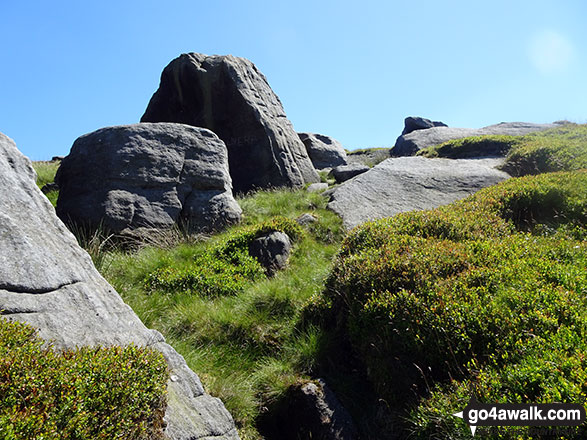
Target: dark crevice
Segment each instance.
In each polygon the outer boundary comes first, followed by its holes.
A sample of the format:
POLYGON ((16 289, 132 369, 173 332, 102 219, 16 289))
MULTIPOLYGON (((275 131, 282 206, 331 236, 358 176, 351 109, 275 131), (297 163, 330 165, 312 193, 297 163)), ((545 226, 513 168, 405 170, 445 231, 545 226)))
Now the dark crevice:
POLYGON ((65 287, 77 284, 83 282, 80 280, 74 280, 74 281, 61 284, 54 287, 50 287, 34 289, 27 286, 10 284, 0 284, 0 290, 8 291, 12 293, 35 294, 41 294, 50 293, 61 289, 65 287))

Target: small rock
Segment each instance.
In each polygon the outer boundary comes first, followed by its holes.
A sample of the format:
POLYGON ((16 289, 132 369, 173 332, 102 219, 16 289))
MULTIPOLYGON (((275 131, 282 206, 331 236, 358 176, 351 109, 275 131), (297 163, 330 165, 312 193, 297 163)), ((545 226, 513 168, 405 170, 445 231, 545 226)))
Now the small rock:
POLYGON ((317 217, 309 213, 304 213, 296 219, 296 221, 299 225, 304 226, 313 223, 317 221, 317 217))
POLYGON ((267 437, 285 440, 313 439, 328 440, 352 440, 358 438, 358 434, 352 418, 323 380, 319 379, 315 381, 310 381, 290 387, 282 405, 261 422, 262 432, 266 433, 267 437))
POLYGON ((426 129, 438 126, 448 127, 445 123, 438 121, 432 121, 428 119, 420 117, 414 117, 410 116, 410 117, 405 118, 404 125, 404 130, 402 131, 402 135, 408 134, 412 132, 417 130, 426 129))
POLYGON ((42 187, 41 191, 45 194, 47 194, 50 192, 59 190, 59 186, 54 182, 50 183, 48 183, 42 187))
POLYGON ((52 161, 61 161, 63 160, 65 156, 53 156, 51 160, 52 161))
POLYGON ((279 231, 274 231, 272 233, 259 237, 252 242, 249 247, 249 254, 258 260, 265 268, 270 276, 274 274, 278 270, 280 270, 286 267, 292 246, 291 241, 288 235, 279 231))
POLYGON ((326 183, 320 182, 322 183, 314 183, 309 185, 307 189, 308 192, 319 192, 328 189, 328 186, 330 186, 326 183))
POLYGON ((355 164, 346 165, 335 167, 331 172, 335 179, 337 183, 341 183, 346 181, 352 178, 369 170, 370 168, 365 165, 355 163, 355 164))

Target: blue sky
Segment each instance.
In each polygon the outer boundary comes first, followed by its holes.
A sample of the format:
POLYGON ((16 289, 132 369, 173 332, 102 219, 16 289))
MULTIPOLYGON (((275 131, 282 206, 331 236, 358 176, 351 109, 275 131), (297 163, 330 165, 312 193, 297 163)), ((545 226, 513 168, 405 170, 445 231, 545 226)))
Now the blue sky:
POLYGON ((76 137, 105 126, 138 122, 159 82, 162 69, 180 53, 233 54, 251 59, 260 69, 282 101, 287 114, 297 131, 309 131, 332 135, 348 149, 392 145, 403 128, 403 119, 412 114, 443 121, 451 126, 478 127, 504 121, 550 122, 563 119, 587 123, 587 2, 582 0, 405 1, 299 1, 293 2, 247 1, 109 1, 90 2, 68 1, 2 1, 0 5, 0 131, 14 139, 22 152, 36 161, 67 153, 76 137))

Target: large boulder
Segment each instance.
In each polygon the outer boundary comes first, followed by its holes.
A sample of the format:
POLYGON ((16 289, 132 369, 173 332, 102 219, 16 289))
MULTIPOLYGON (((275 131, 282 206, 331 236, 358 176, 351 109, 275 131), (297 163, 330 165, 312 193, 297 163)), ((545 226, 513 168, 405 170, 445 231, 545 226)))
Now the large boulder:
POLYGON ((397 138, 394 148, 390 151, 392 156, 410 156, 415 154, 420 150, 427 147, 440 144, 450 140, 458 139, 472 136, 493 135, 504 135, 519 136, 528 134, 534 132, 547 130, 559 126, 555 124, 539 124, 519 122, 513 122, 509 123, 502 123, 485 127, 479 129, 459 128, 437 126, 430 128, 413 131, 407 134, 403 134, 397 138))
POLYGON ((210 231, 240 221, 241 209, 233 197, 228 165, 227 151, 223 142, 211 131, 182 124, 166 123, 147 123, 104 128, 80 137, 74 143, 69 155, 63 159, 56 178, 60 191, 57 206, 57 214, 64 221, 92 227, 102 226, 113 232, 143 228, 167 228, 182 222, 194 231, 210 231))
POLYGON ((142 118, 141 122, 177 122, 210 129, 218 135, 228 147, 230 168, 235 192, 244 192, 257 188, 282 187, 301 187, 304 183, 320 181, 304 146, 285 114, 282 104, 270 87, 266 79, 253 63, 246 59, 232 56, 210 56, 190 52, 175 59, 163 70, 159 88, 152 97, 142 118))
POLYGON ((368 221, 391 216, 406 211, 431 209, 465 197, 483 188, 497 183, 510 177, 507 173, 497 170, 496 166, 502 163, 502 159, 430 159, 422 157, 403 157, 387 159, 365 173, 327 192, 330 197, 328 207, 342 217, 344 227, 348 229, 368 221))
POLYGON ((304 144, 304 145, 313 165, 317 169, 332 168, 338 166, 347 164, 347 155, 345 150, 341 144, 337 140, 325 135, 310 133, 297 133, 304 144))
POLYGON ((99 275, 87 253, 79 247, 75 238, 57 217, 52 206, 35 184, 35 173, 28 159, 19 152, 11 139, 0 133, 0 249, 0 309, 4 317, 28 323, 37 328, 41 337, 53 341, 57 349, 73 348, 77 346, 122 345, 133 343, 161 351, 169 364, 171 376, 168 386, 168 406, 165 417, 167 424, 166 432, 171 440, 188 440, 196 438, 239 439, 233 421, 221 401, 205 393, 197 375, 189 369, 185 361, 164 339, 157 331, 147 329, 111 286, 99 275))
POLYGON ((447 127, 447 124, 440 121, 432 121, 428 118, 408 116, 404 121, 404 128, 402 132, 402 135, 408 134, 412 132, 417 130, 426 129, 439 126, 447 127))

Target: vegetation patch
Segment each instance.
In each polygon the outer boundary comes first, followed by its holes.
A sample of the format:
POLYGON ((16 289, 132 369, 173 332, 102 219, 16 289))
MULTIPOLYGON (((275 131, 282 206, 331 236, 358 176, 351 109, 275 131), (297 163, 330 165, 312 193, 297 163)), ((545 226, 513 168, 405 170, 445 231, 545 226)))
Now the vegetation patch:
POLYGON ((555 128, 522 136, 479 136, 453 140, 421 150, 417 154, 428 157, 465 158, 497 155, 506 157, 505 163, 501 168, 514 176, 532 175, 549 172, 578 170, 587 168, 587 125, 569 124, 555 128))
MULTIPOLYGON (((411 438, 465 438, 468 428, 451 414, 461 410, 473 395, 483 402, 585 402, 587 395, 587 313, 587 244, 587 171, 546 174, 510 180, 482 191, 462 201, 431 211, 408 213, 357 227, 346 238, 328 279, 322 314, 330 312, 332 322, 348 339, 355 358, 363 364, 377 396, 396 408, 405 411, 407 435, 411 438)), ((516 437, 509 430, 493 437, 516 437)))
POLYGON ((101 268, 103 274, 148 327, 161 331, 172 346, 183 355, 191 368, 198 373, 206 390, 213 395, 221 398, 235 420, 241 439, 246 440, 264 438, 258 429, 258 419, 284 397, 290 386, 315 375, 325 337, 321 329, 312 324, 302 325, 304 307, 321 291, 343 234, 341 219, 326 208, 327 200, 323 196, 303 190, 259 191, 238 199, 243 211, 243 223, 206 240, 188 240, 170 249, 147 247, 134 251, 110 249, 101 268), (232 292, 223 292, 212 286, 210 294, 199 294, 193 286, 186 289, 183 285, 151 285, 144 280, 159 270, 171 270, 177 274, 195 270, 195 262, 206 255, 208 264, 218 264, 226 279, 240 271, 256 274, 248 278, 232 292), (247 256, 243 256, 253 238, 274 230, 285 231, 295 242, 287 269, 278 272, 271 278, 266 277, 254 260, 251 265, 247 256), (305 213, 311 213, 317 220, 302 228, 293 220, 305 213))
POLYGON ((134 346, 101 348, 82 348, 60 352, 44 346, 45 342, 36 335, 36 331, 28 325, 0 319, 0 438, 9 440, 24 439, 46 439, 50 440, 69 439, 87 440, 104 439, 153 440, 166 438, 163 433, 163 418, 166 406, 166 390, 168 375, 167 364, 160 353, 134 346))
POLYGON ((255 258, 249 255, 249 245, 257 238, 275 231, 285 232, 294 243, 300 239, 303 233, 302 228, 293 220, 282 217, 275 217, 270 220, 240 229, 222 238, 219 242, 208 248, 201 254, 194 257, 194 263, 178 270, 171 266, 160 267, 146 276, 145 285, 148 290, 163 290, 169 292, 186 292, 210 297, 240 293, 249 282, 260 280, 265 274, 265 270, 255 258))
MULTIPOLYGON (((60 162, 56 161, 34 161, 32 165, 37 175, 37 179, 36 183, 40 190, 46 185, 54 182, 56 173, 59 167, 60 162)), ((54 190, 46 193, 47 197, 55 208, 57 200, 59 194, 59 190, 54 190)))

